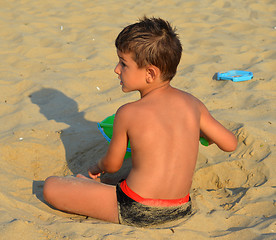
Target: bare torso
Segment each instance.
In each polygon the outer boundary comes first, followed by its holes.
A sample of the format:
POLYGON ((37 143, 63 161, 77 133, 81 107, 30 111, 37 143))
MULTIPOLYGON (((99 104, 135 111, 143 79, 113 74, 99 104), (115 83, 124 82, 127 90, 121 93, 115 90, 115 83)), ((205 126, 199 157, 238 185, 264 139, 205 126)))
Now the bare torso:
POLYGON ((137 102, 131 103, 128 109, 129 113, 128 135, 132 150, 132 159, 133 167, 127 179, 127 183, 131 189, 144 198, 167 199, 175 199, 185 197, 189 192, 191 186, 193 174, 196 162, 198 149, 200 129, 200 112, 197 99, 186 93, 168 86, 162 89, 158 89, 145 96, 137 102))

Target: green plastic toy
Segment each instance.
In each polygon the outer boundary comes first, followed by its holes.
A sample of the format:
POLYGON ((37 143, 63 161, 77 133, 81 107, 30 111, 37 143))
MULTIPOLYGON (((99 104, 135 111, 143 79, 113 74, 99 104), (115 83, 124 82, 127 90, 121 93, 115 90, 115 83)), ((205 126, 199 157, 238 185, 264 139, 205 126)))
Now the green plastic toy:
MULTIPOLYGON (((108 142, 110 142, 113 135, 113 124, 115 116, 115 114, 114 114, 110 116, 109 116, 99 123, 98 122, 98 127, 103 136, 105 137, 108 142)), ((128 141, 128 146, 126 151, 125 158, 127 158, 131 157, 131 151, 130 144, 128 141)))
POLYGON ((200 143, 205 146, 209 146, 209 142, 205 139, 206 138, 200 137, 200 143))
MULTIPOLYGON (((108 142, 110 142, 113 134, 113 124, 115 116, 115 114, 114 114, 110 116, 109 116, 99 123, 98 122, 98 127, 103 136, 105 137, 108 142)), ((129 158, 131 155, 131 149, 129 141, 128 143, 127 149, 126 151, 125 158, 129 158)), ((205 146, 208 146, 209 144, 208 142, 205 138, 201 137, 200 138, 200 143, 205 146)))

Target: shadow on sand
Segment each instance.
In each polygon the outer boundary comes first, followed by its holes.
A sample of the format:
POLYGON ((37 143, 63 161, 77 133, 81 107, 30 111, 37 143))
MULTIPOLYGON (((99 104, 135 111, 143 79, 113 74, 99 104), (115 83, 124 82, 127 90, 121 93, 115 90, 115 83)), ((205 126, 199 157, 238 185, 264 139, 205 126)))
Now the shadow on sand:
MULTIPOLYGON (((104 155, 108 148, 108 144, 98 129, 96 122, 87 121, 84 117, 84 112, 79 112, 78 106, 77 102, 63 94, 63 93, 55 89, 48 88, 44 88, 31 94, 30 98, 33 103, 39 106, 41 115, 42 114, 49 120, 53 120, 57 122, 61 122, 67 124, 67 128, 60 130, 60 138, 64 146, 66 156, 65 156, 68 168, 74 175, 81 173, 87 176, 87 170, 91 165, 95 163, 104 155)), ((116 184, 121 179, 127 177, 131 165, 130 161, 125 161, 121 170, 114 174, 104 174, 101 178, 102 182, 110 184, 116 184)), ((44 181, 34 181, 33 186, 33 193, 41 200, 43 199, 42 192, 44 181)))

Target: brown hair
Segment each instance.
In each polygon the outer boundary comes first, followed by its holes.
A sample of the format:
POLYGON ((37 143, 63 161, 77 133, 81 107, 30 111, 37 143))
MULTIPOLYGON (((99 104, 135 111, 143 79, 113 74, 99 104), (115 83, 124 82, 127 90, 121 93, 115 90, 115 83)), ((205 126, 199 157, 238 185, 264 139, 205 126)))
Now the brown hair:
POLYGON ((139 68, 145 67, 148 65, 153 65, 159 68, 161 72, 161 76, 163 80, 171 80, 175 76, 178 65, 181 57, 182 51, 182 47, 179 39, 176 33, 176 28, 173 29, 169 23, 160 18, 149 18, 145 17, 138 22, 128 26, 123 29, 119 34, 115 42, 115 46, 116 46, 118 50, 124 53, 133 53, 133 60, 135 61, 139 68))

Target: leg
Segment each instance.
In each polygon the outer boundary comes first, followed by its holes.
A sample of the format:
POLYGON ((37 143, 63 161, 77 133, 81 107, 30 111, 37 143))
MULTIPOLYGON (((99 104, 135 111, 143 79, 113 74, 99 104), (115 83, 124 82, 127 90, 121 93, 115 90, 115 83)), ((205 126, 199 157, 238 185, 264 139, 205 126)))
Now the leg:
POLYGON ((117 204, 116 187, 111 185, 102 184, 91 179, 78 178, 74 177, 50 177, 46 179, 43 191, 44 199, 50 204, 60 210, 72 213, 89 216, 95 218, 111 222, 118 223, 118 211, 117 204))

